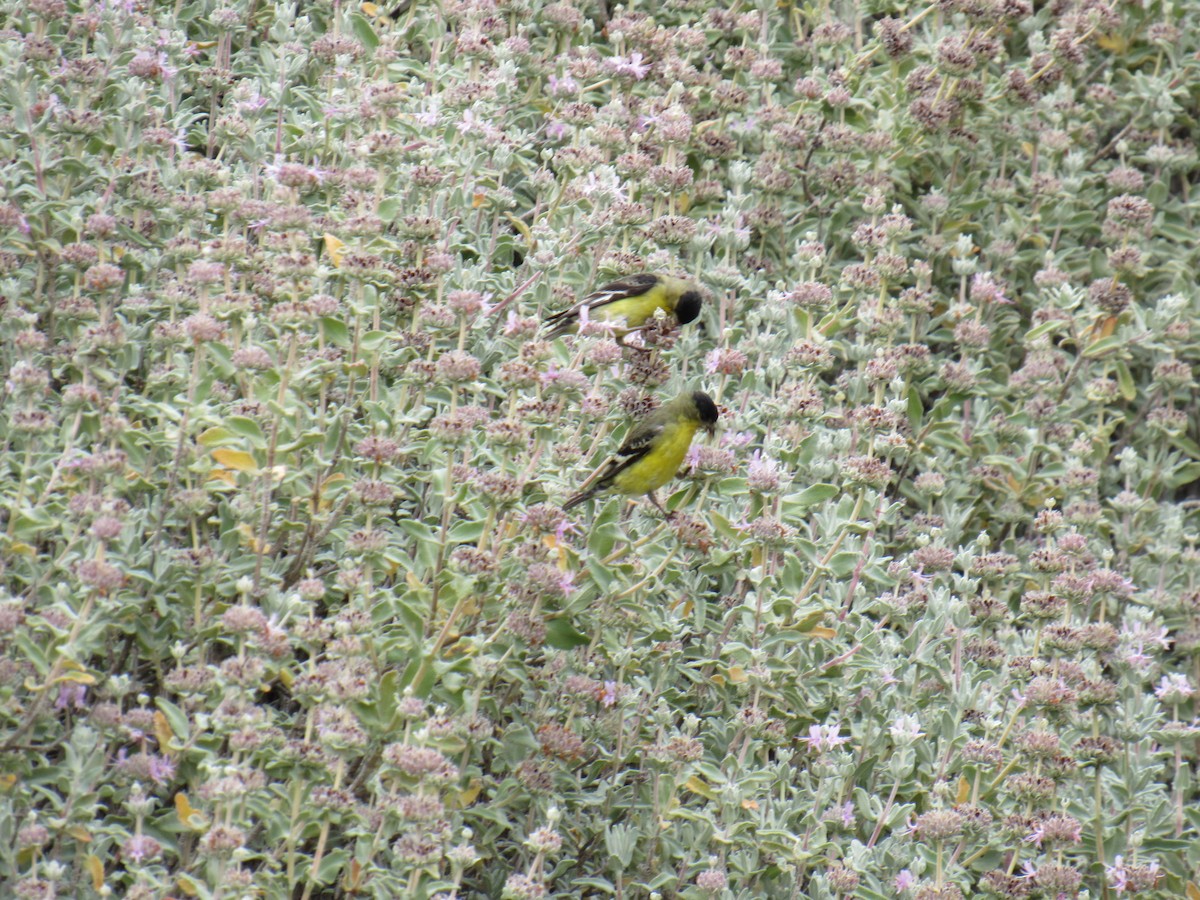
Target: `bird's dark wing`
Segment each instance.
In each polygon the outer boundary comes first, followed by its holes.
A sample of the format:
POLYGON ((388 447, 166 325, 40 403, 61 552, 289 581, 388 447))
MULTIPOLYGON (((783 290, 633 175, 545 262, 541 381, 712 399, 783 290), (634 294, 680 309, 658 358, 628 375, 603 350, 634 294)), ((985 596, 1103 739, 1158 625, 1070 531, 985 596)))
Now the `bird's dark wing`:
POLYGON ((665 422, 653 413, 634 428, 601 472, 597 484, 605 488, 619 474, 643 458, 651 449, 656 439, 663 433, 665 422))
POLYGON ((575 305, 546 317, 544 324, 548 328, 547 337, 552 338, 562 335, 573 328, 582 308, 597 309, 619 301, 641 296, 654 287, 659 281, 658 276, 650 273, 643 273, 630 276, 607 284, 585 296, 575 305))
POLYGON ((585 305, 590 309, 596 309, 618 301, 640 296, 652 289, 659 281, 658 275, 648 273, 642 273, 629 276, 605 285, 583 298, 579 306, 585 305))

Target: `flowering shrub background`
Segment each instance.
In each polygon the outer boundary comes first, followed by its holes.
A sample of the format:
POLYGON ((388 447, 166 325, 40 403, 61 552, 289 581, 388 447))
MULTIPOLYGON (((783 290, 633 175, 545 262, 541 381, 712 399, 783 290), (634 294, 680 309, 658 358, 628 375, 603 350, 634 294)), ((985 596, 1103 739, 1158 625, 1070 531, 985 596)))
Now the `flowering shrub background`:
POLYGON ((1005 0, 807 5, 674 0, 606 11, 600 3, 480 0, 373 5, 29 1, 4 5, 2 107, 3 597, 0 608, 0 880, 11 897, 232 897, 1037 897, 1200 896, 1196 763, 1200 633, 1195 215, 1197 39, 1183 4, 1005 0), (557 507, 652 402, 700 386, 722 405, 722 438, 693 448, 667 524, 647 505, 603 497, 566 516, 557 507), (700 328, 649 327, 637 352, 603 334, 539 341, 538 319, 614 276, 642 270, 688 273, 711 293, 700 328))

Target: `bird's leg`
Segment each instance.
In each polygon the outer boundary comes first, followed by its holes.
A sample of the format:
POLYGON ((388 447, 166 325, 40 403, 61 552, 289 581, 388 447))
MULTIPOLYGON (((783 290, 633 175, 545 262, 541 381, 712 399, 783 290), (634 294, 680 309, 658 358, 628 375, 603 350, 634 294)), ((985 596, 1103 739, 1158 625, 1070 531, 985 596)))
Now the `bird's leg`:
POLYGON ((667 511, 660 503, 655 495, 653 491, 646 495, 655 508, 659 510, 664 516, 667 521, 672 521, 675 515, 675 513, 667 511))
POLYGON ((647 353, 652 352, 655 348, 643 345, 639 346, 634 344, 627 343, 626 338, 641 331, 641 325, 640 327, 627 329, 617 336, 616 341, 620 347, 639 353, 647 353))

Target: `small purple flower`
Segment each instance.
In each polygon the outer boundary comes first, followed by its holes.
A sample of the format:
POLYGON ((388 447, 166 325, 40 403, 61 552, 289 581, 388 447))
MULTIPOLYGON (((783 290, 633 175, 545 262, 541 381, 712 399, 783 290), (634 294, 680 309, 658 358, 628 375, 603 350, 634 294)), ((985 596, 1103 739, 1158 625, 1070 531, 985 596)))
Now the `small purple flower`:
POLYGON ((579 530, 575 524, 564 518, 558 525, 555 530, 556 542, 562 544, 565 536, 568 532, 577 534, 579 530))
POLYGON ((603 687, 603 691, 601 695, 601 704, 606 707, 611 707, 615 705, 617 701, 617 683, 614 681, 605 681, 603 687))
POLYGON ((747 469, 747 481, 752 490, 769 491, 778 489, 780 482, 779 464, 774 460, 764 455, 761 449, 756 449, 751 455, 747 469))
POLYGON ((1186 675, 1177 673, 1170 675, 1164 675, 1155 691, 1155 696, 1160 700, 1167 703, 1179 703, 1185 701, 1195 694, 1195 691, 1186 675))
POLYGON ((606 61, 606 65, 614 75, 627 75, 632 77, 636 80, 641 80, 649 73, 651 66, 644 58, 640 51, 633 51, 627 59, 623 57, 612 57, 606 61))
POLYGON ((86 708, 87 686, 76 683, 67 683, 60 686, 58 696, 54 704, 54 708, 61 711, 69 708, 80 709, 86 708))
POLYGON ((124 844, 123 853, 125 857, 139 864, 157 858, 161 853, 161 845, 154 838, 144 835, 134 835, 124 844))
POLYGON ((484 123, 477 117, 472 109, 468 109, 464 111, 460 120, 455 127, 459 133, 465 135, 476 131, 480 132, 484 131, 484 123))
POLYGON ((910 714, 901 716, 894 721, 889 730, 892 737, 898 744, 905 745, 911 744, 925 735, 920 730, 920 723, 918 717, 910 714))
POLYGON ((831 725, 821 725, 815 724, 810 726, 808 737, 799 738, 801 742, 808 744, 809 748, 815 752, 822 752, 833 749, 848 742, 849 738, 839 736, 839 727, 831 725))
POLYGON ((1010 306, 1012 302, 1003 292, 1002 286, 989 273, 978 273, 973 276, 970 287, 970 296, 972 300, 981 303, 991 303, 1010 306))
POLYGON ((236 103, 236 107, 240 113, 255 113, 261 110, 267 106, 268 102, 267 98, 254 91, 249 97, 236 103))
POLYGON ((744 118, 731 118, 727 126, 730 133, 735 136, 744 137, 754 134, 759 129, 759 123, 757 117, 753 116, 748 116, 744 118))
POLYGON ((917 878, 907 869, 902 869, 893 880, 893 887, 896 892, 903 892, 911 889, 917 885, 917 878))
POLYGON ((1106 876, 1110 887, 1119 892, 1127 889, 1128 885, 1128 873, 1124 866, 1123 856, 1117 855, 1114 859, 1113 865, 1105 867, 1106 876))
POLYGON ((644 133, 652 126, 657 123, 659 117, 654 115, 640 114, 635 119, 633 125, 635 133, 644 133))
POLYGON ((1148 622, 1135 622, 1126 625, 1121 634, 1122 645, 1124 649, 1123 660, 1134 669, 1144 673, 1153 664, 1153 659, 1147 651, 1157 646, 1157 649, 1165 649, 1170 646, 1168 629, 1148 622))
POLYGON ((154 783, 159 785, 163 785, 173 780, 176 770, 176 763, 167 757, 156 754, 152 754, 150 759, 149 770, 150 776, 154 783))
POLYGON ((574 577, 575 573, 571 571, 563 571, 558 581, 558 585, 564 595, 568 594, 574 589, 574 577))
POLYGON ((547 80, 547 90, 551 95, 562 96, 571 96, 577 94, 580 89, 580 85, 570 75, 566 75, 561 78, 555 75, 550 75, 547 80))
POLYGON ((417 113, 413 116, 415 122, 425 128, 431 128, 437 125, 439 119, 440 105, 436 98, 430 102, 429 108, 417 113))

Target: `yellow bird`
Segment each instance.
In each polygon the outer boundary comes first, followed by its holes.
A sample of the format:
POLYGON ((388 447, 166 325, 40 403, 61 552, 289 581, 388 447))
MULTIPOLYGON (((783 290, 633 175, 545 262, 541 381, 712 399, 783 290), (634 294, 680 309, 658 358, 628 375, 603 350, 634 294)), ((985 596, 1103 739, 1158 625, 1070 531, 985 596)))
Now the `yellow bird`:
POLYGON ((711 435, 715 433, 718 410, 711 396, 701 391, 685 393, 651 413, 635 426, 613 458, 593 473, 586 481, 581 492, 568 499, 562 508, 565 512, 609 488, 625 495, 646 495, 654 506, 670 518, 653 493, 675 476, 689 449, 696 431, 702 427, 711 435))
POLYGON ((553 314, 545 320, 547 338, 554 338, 575 330, 585 316, 587 320, 610 323, 628 330, 639 328, 659 309, 674 316, 680 325, 687 324, 698 317, 702 303, 702 294, 693 284, 683 279, 661 274, 644 273, 630 276, 608 284, 589 294, 569 309, 553 314))

